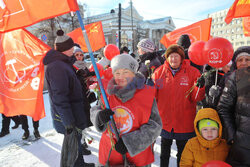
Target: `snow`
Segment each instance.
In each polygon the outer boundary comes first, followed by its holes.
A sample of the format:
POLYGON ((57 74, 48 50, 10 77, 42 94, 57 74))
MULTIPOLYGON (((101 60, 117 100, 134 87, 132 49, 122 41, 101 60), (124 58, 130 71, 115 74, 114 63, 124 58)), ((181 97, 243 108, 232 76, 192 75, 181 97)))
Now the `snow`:
MULTIPOLYGON (((36 141, 32 141, 35 139, 33 133, 32 119, 29 117, 28 119, 29 123, 30 137, 28 141, 25 141, 21 139, 24 132, 20 126, 16 129, 11 129, 15 122, 11 121, 10 130, 10 134, 0 138, 0 167, 60 167, 60 152, 63 140, 63 135, 57 133, 53 128, 51 116, 50 111, 49 99, 48 93, 44 93, 44 103, 45 107, 46 117, 39 121, 39 130, 42 137, 36 141)), ((85 162, 93 162, 98 164, 98 154, 99 142, 101 135, 100 133, 96 131, 94 127, 90 127, 91 131, 88 131, 88 134, 94 138, 94 140, 89 146, 90 151, 91 149, 92 155, 84 156, 85 162)), ((152 165, 152 167, 158 167, 160 163, 160 137, 158 137, 154 148, 155 152, 155 161, 152 165)), ((170 163, 169 167, 176 167, 176 155, 177 151, 176 146, 174 141, 173 143, 171 153, 170 163)), ((2 123, 0 120, 0 127, 2 127, 2 123)))

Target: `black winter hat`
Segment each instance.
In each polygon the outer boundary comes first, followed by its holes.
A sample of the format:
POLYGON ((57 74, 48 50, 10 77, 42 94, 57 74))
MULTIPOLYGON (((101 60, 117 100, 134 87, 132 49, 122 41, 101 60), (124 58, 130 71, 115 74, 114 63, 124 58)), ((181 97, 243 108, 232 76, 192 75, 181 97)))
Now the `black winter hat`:
POLYGON ((120 49, 120 53, 121 55, 124 51, 128 53, 129 53, 130 50, 125 46, 120 49))
POLYGON ((64 35, 64 31, 62 30, 58 30, 57 32, 57 36, 55 41, 56 49, 57 51, 62 52, 66 51, 70 49, 74 46, 74 42, 73 42, 72 38, 68 37, 70 36, 64 35))
POLYGON ((185 49, 188 49, 190 47, 191 43, 189 36, 186 34, 184 34, 180 36, 177 42, 177 44, 181 46, 185 49))

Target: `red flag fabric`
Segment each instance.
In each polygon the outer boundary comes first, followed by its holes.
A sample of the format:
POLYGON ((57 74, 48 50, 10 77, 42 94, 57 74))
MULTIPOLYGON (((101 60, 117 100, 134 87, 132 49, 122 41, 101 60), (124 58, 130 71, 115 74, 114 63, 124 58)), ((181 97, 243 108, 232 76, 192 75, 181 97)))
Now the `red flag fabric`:
POLYGON ((247 37, 249 37, 250 35, 250 17, 244 17, 242 22, 243 26, 244 35, 247 37))
POLYGON ((41 61, 45 54, 50 48, 50 47, 45 44, 25 29, 20 29, 5 33, 0 33, 1 42, 0 47, 0 51, 1 55, 0 60, 0 99, 0 112, 6 116, 23 115, 27 115, 32 117, 36 121, 44 117, 45 116, 43 100, 44 67, 41 61))
MULTIPOLYGON (((102 22, 100 21, 101 22, 97 22, 86 25, 85 27, 88 37, 92 50, 94 51, 98 50, 106 45, 105 39, 103 31, 102 22)), ((82 29, 80 28, 78 28, 67 34, 68 35, 72 38, 74 42, 80 45, 82 50, 85 52, 89 52, 88 51, 82 32, 82 29)))
POLYGON ((166 48, 170 45, 176 43, 181 35, 185 34, 189 35, 191 42, 192 43, 196 41, 208 41, 210 37, 210 33, 212 17, 207 19, 203 20, 190 25, 182 28, 177 29, 164 35, 160 41, 166 48))
POLYGON ((229 10, 225 19, 225 21, 228 25, 231 22, 233 18, 237 18, 242 17, 250 16, 250 0, 235 0, 233 4, 229 10))
POLYGON ((21 0, 0 0, 0 32, 4 32, 28 26, 40 21, 61 15, 67 13, 71 11, 75 11, 79 9, 76 0, 21 0))

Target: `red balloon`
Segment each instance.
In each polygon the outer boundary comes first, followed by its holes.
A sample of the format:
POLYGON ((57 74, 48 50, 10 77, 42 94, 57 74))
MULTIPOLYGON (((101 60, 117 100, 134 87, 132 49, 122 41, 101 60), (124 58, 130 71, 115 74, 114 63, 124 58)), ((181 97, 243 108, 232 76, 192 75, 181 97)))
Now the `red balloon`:
MULTIPOLYGON (((103 72, 104 70, 103 66, 99 63, 96 63, 97 67, 98 70, 101 77, 103 76, 103 72)), ((92 72, 94 71, 94 68, 92 64, 91 64, 89 68, 89 71, 92 72)))
POLYGON ((104 49, 104 56, 109 60, 110 60, 117 55, 121 54, 120 53, 120 50, 119 49, 116 45, 112 44, 108 44, 104 49))
POLYGON ((104 69, 103 76, 104 74, 104 79, 110 80, 113 76, 112 72, 112 68, 110 67, 108 67, 105 71, 104 69))
POLYGON ((230 167, 232 166, 222 161, 212 160, 214 161, 210 161, 202 165, 202 167, 230 167))
POLYGON ((206 56, 208 60, 208 64, 213 67, 216 68, 220 68, 228 64, 232 58, 234 52, 232 44, 226 39, 221 37, 216 37, 211 39, 205 44, 204 49, 204 53, 203 51, 204 56, 206 56))
POLYGON ((204 55, 203 54, 203 50, 205 43, 204 41, 197 41, 193 43, 192 43, 188 50, 188 55, 190 60, 194 63, 198 65, 204 65, 208 63, 208 61, 204 55))

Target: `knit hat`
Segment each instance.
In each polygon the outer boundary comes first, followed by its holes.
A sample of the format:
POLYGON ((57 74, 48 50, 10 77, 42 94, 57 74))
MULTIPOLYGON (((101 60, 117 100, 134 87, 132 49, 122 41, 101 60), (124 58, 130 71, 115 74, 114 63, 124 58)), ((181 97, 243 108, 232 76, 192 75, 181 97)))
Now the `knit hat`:
POLYGON ((149 39, 147 38, 148 39, 143 39, 138 43, 137 47, 142 49, 142 51, 147 52, 154 52, 155 48, 155 46, 153 42, 149 39))
POLYGON ((239 57, 244 55, 242 54, 244 53, 246 55, 250 56, 250 46, 241 46, 243 47, 239 47, 234 53, 233 57, 233 61, 236 62, 239 57))
POLYGON ((172 44, 174 45, 170 45, 167 49, 165 54, 165 58, 167 59, 171 53, 177 53, 181 56, 182 60, 185 59, 185 53, 183 47, 176 44, 172 44))
POLYGON ((199 121, 198 124, 198 128, 201 133, 201 129, 205 127, 214 127, 219 128, 218 123, 216 121, 209 119, 203 119, 199 121))
POLYGON ((118 55, 113 58, 112 57, 111 64, 112 72, 113 74, 116 70, 121 69, 127 69, 133 72, 133 73, 137 73, 137 70, 139 66, 138 62, 130 55, 128 54, 120 54, 122 55, 118 55))
POLYGON ((185 49, 188 49, 189 48, 191 44, 189 36, 186 34, 184 34, 180 36, 177 42, 177 44, 181 46, 185 49))
POLYGON ((57 36, 55 41, 56 49, 57 51, 62 52, 66 51, 70 49, 74 46, 74 42, 73 41, 69 36, 65 35, 64 36, 64 31, 62 30, 58 30, 57 32, 57 36))
POLYGON ((73 51, 74 55, 76 52, 80 52, 84 54, 84 53, 80 48, 75 46, 74 49, 74 53, 73 51))

